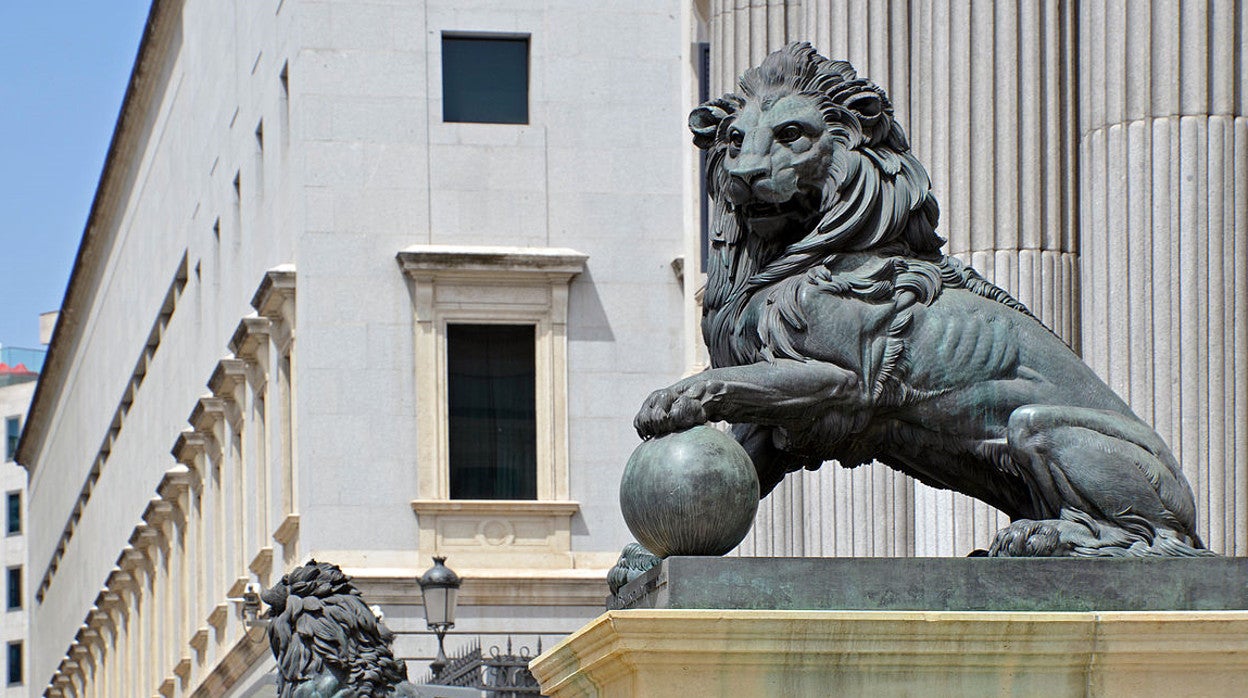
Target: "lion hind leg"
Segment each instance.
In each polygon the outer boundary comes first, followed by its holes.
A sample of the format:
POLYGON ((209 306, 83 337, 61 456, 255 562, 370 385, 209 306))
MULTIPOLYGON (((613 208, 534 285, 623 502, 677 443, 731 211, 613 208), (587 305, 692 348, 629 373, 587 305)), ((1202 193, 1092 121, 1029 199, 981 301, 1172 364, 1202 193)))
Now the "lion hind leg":
POLYGON ((1178 555, 1180 546, 1195 551, 1204 547, 1194 531, 1194 501, 1190 489, 1169 449, 1155 432, 1129 414, 1094 409, 1029 405, 1016 409, 1010 418, 1007 440, 1013 460, 1022 468, 1032 488, 1033 514, 1038 521, 1019 520, 999 533, 991 554, 1018 555, 1178 555))

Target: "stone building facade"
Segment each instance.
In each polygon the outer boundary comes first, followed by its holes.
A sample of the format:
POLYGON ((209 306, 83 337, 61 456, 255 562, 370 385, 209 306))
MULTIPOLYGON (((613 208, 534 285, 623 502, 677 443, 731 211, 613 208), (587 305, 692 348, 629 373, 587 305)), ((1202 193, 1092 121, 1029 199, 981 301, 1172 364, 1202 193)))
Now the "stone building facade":
POLYGON ((682 124, 697 95, 690 8, 675 0, 616 7, 557 0, 367 2, 155 0, 19 454, 30 475, 30 683, 35 694, 62 696, 244 696, 272 694, 271 660, 260 630, 244 622, 238 601, 249 584, 268 586, 286 570, 311 558, 341 564, 399 635, 395 648, 417 679, 437 647, 425 626, 416 579, 439 553, 466 579, 448 651, 480 635, 484 644, 548 645, 601 611, 607 570, 629 538, 618 512, 616 482, 634 444, 631 414, 649 391, 686 370, 687 300, 674 262, 696 239, 696 173, 682 124), (489 348, 494 331, 526 336, 527 369, 499 380, 528 382, 527 417, 496 410, 529 440, 523 464, 498 466, 523 477, 486 492, 459 489, 481 463, 456 458, 458 421, 476 418, 455 405, 457 387, 478 377, 455 362, 489 348), (473 100, 481 75, 462 62, 464 47, 505 65, 507 110, 496 111, 503 97, 473 100))
MULTIPOLYGON (((1248 386, 1248 280, 1248 143, 1243 65, 1248 5, 1240 0, 1164 4, 921 0, 656 0, 620 6, 559 0, 312 1, 156 0, 18 457, 30 472, 30 684, 47 696, 253 696, 271 691, 266 647, 233 599, 311 557, 341 563, 382 608, 415 675, 433 652, 414 579, 438 552, 466 578, 458 633, 549 642, 600 612, 605 571, 628 538, 615 502, 621 466, 636 442, 630 417, 647 392, 705 364, 697 331, 699 227, 697 160, 682 123, 701 92, 724 93, 739 72, 788 40, 807 40, 885 86, 934 184, 950 249, 1019 297, 1085 357, 1175 449, 1197 493, 1201 532, 1216 550, 1242 555, 1248 543, 1248 386), (453 366, 464 327, 532 328, 531 456, 520 497, 457 497, 453 366), (452 67, 457 40, 521 41, 526 73, 524 107, 488 124, 464 118, 452 67)), ((987 507, 871 467, 795 474, 766 501, 740 555, 961 555, 987 544, 1003 518, 987 507)))

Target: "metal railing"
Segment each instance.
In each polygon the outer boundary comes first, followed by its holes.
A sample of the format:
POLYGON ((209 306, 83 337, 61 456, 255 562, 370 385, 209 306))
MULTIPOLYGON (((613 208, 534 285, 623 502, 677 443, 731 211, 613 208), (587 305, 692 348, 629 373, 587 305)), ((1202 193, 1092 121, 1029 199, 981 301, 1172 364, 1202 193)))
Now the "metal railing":
POLYGON ((491 698, 520 698, 524 696, 541 696, 541 688, 528 669, 528 663, 535 656, 541 653, 541 641, 539 636, 535 653, 523 646, 514 651, 510 636, 504 652, 497 646, 492 646, 487 654, 482 651, 479 638, 457 652, 437 675, 427 674, 423 683, 447 686, 476 688, 482 690, 491 698))

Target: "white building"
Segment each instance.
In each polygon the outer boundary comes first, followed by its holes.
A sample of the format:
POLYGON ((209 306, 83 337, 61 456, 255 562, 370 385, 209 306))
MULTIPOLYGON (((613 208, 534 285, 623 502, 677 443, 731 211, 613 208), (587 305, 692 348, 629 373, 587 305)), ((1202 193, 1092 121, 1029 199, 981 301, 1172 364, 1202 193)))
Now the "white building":
MULTIPOLYGON (((153 6, 19 455, 30 474, 30 683, 37 694, 89 696, 241 696, 267 690, 268 644, 244 627, 235 598, 252 582, 268 586, 286 569, 314 557, 344 566, 400 635, 395 647, 417 678, 434 652, 414 579, 441 553, 465 579, 457 632, 490 644, 551 642, 601 612, 607 570, 629 538, 618 511, 616 485, 634 444, 631 415, 650 390, 679 376, 691 362, 684 293, 672 262, 696 242, 695 159, 682 125, 697 96, 690 10, 677 0, 611 7, 570 1, 372 2, 157 0, 153 6)), ((452 633, 449 651, 467 639, 452 633)))
MULTIPOLYGON (((628 538, 615 503, 620 469, 636 441, 630 418, 644 395, 699 365, 695 299, 699 224, 695 154, 682 123, 698 96, 702 43, 708 44, 710 95, 726 92, 739 72, 788 40, 808 40, 884 86, 934 184, 950 249, 1016 295, 1067 339, 1172 445, 1197 493, 1201 533, 1216 550, 1242 555, 1248 544, 1248 244, 1247 145, 1244 2, 1179 2, 1129 12, 1112 3, 965 3, 952 0, 656 0, 624 4, 547 0, 375 0, 371 2, 156 0, 18 459, 30 469, 30 685, 50 696, 259 695, 266 690, 267 647, 245 629, 231 597, 311 557, 341 563, 385 611, 415 676, 432 652, 413 580, 439 552, 466 578, 458 632, 549 641, 600 612, 605 571, 628 538), (481 346, 533 348, 494 380, 512 400, 474 407, 459 400, 480 395, 481 346), (490 448, 463 414, 511 414, 505 449, 490 448), (493 98, 476 104, 464 55, 492 62, 493 98), (672 270, 675 257, 689 260, 686 283, 672 270)), ((794 475, 766 501, 742 554, 961 555, 989 543, 1002 518, 986 507, 869 467, 794 475)))
POLYGON ((0 568, 4 575, 0 583, 3 589, 3 614, 0 618, 0 641, 3 645, 3 670, 0 696, 11 698, 30 695, 27 681, 28 651, 28 605, 31 599, 27 587, 26 518, 26 472, 15 460, 19 438, 43 362, 44 350, 0 346, 0 437, 0 491, 3 495, 3 538, 0 542, 0 568))

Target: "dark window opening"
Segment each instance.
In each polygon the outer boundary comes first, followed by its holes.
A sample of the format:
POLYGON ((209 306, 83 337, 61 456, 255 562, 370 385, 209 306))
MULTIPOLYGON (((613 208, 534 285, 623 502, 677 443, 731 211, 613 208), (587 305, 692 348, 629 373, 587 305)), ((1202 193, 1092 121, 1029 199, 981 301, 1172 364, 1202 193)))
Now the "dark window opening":
POLYGON ((5 419, 6 424, 5 429, 6 434, 5 461, 14 461, 21 430, 19 417, 9 417, 5 419))
POLYGON ((22 642, 8 642, 7 661, 7 672, 8 684, 14 685, 23 683, 23 649, 22 642))
POLYGON ((22 526, 21 505, 21 493, 17 491, 7 493, 6 504, 7 519, 6 534, 12 535, 21 533, 22 526))
POLYGON ((22 568, 20 567, 11 567, 7 569, 7 609, 12 610, 21 609, 23 605, 22 600, 22 568))
POLYGON ((536 499, 536 385, 535 328, 530 325, 465 325, 448 325, 447 336, 450 495, 454 499, 536 499))
POLYGON ((443 121, 448 122, 467 122, 525 124, 529 123, 528 102, 529 78, 529 41, 527 37, 474 37, 442 36, 443 121))

